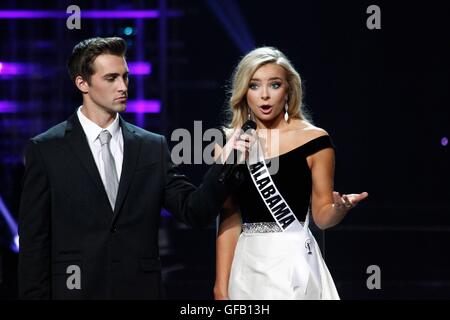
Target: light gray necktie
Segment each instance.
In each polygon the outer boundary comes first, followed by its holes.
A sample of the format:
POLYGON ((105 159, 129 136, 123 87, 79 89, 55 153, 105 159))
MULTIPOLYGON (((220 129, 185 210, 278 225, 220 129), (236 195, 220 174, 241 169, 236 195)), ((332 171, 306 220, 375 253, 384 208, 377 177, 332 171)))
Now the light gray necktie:
POLYGON ((109 200, 113 209, 114 209, 117 195, 118 187, 119 183, 114 159, 110 149, 110 141, 112 137, 108 130, 104 130, 99 134, 99 138, 101 145, 101 150, 102 158, 104 165, 105 181, 104 181, 107 194, 109 200))

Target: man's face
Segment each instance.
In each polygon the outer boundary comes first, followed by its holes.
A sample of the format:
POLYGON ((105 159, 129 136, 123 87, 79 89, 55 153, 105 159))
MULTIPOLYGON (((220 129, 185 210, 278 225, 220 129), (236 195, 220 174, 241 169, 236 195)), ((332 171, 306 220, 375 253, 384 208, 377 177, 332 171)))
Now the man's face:
POLYGON ((124 57, 108 54, 102 54, 95 59, 93 63, 94 74, 91 77, 90 83, 87 90, 87 98, 91 100, 91 104, 112 113, 125 111, 128 93, 128 67, 124 57))

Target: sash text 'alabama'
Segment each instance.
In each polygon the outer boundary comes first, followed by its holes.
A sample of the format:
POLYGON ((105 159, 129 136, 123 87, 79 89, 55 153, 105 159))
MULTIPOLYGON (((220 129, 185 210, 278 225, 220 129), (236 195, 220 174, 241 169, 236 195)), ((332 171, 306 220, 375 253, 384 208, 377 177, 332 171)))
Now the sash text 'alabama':
POLYGON ((277 190, 269 177, 269 173, 266 168, 262 161, 257 163, 250 165, 250 172, 253 177, 259 191, 262 195, 267 206, 271 211, 279 226, 284 230, 296 219, 293 213, 277 190))

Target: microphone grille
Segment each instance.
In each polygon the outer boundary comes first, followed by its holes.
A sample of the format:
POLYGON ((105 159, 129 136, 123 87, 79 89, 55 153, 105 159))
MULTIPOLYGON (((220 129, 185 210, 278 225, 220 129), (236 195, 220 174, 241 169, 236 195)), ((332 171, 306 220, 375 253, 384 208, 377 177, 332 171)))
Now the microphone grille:
POLYGON ((247 120, 242 127, 242 131, 245 132, 248 130, 252 129, 256 130, 257 125, 255 124, 257 123, 252 120, 247 120))

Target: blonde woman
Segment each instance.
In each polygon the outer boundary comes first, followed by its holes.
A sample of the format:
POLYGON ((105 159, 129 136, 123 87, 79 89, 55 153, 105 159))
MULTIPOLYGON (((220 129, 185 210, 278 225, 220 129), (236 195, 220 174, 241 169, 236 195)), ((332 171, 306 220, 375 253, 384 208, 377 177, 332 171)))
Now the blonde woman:
MULTIPOLYGON (((297 221, 303 226, 308 210, 312 212, 311 218, 321 230, 337 225, 356 204, 368 196, 366 192, 359 194, 341 194, 333 191, 334 167, 334 149, 330 138, 326 131, 313 125, 306 116, 302 106, 302 86, 300 76, 283 53, 273 47, 261 47, 250 52, 240 61, 233 75, 231 93, 229 104, 231 119, 226 129, 227 133, 239 128, 250 118, 257 123, 256 135, 262 143, 264 159, 278 161, 278 171, 270 176, 275 186, 294 214, 297 221), (269 141, 269 137, 276 137, 277 141, 269 141)), ((245 179, 233 196, 227 200, 221 213, 216 248, 216 279, 214 289, 215 299, 339 299, 334 283, 323 260, 315 240, 312 244, 321 260, 320 266, 321 280, 315 281, 312 273, 305 268, 298 253, 305 249, 294 233, 284 232, 268 206, 246 167, 241 165, 245 179)), ((219 156, 223 151, 216 146, 215 154, 219 156)))

